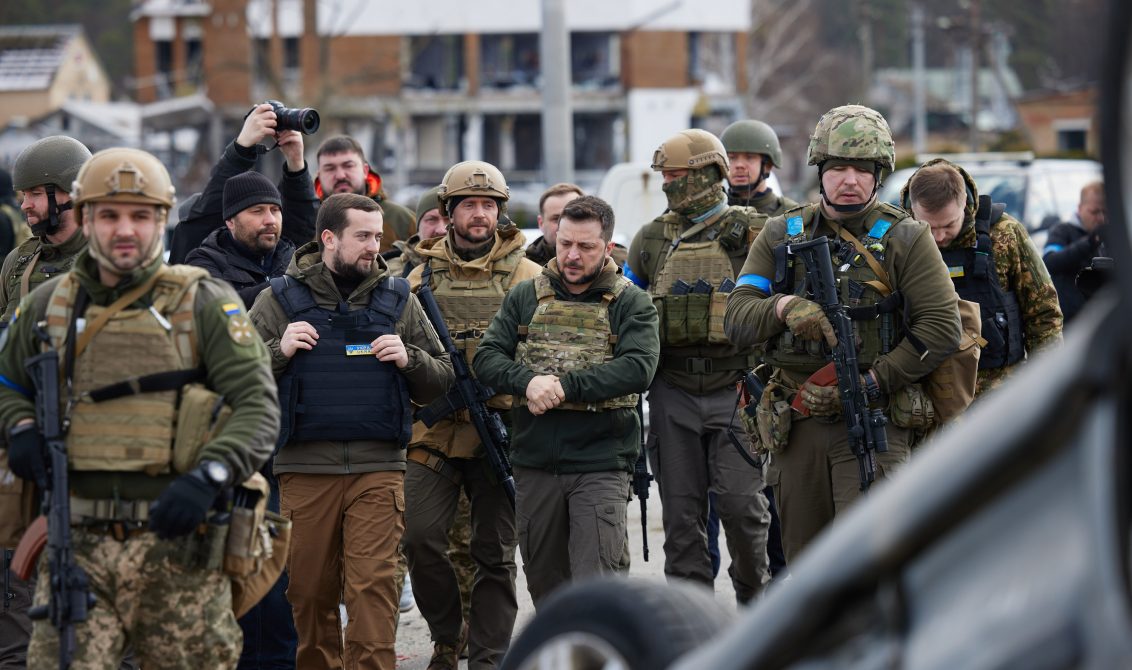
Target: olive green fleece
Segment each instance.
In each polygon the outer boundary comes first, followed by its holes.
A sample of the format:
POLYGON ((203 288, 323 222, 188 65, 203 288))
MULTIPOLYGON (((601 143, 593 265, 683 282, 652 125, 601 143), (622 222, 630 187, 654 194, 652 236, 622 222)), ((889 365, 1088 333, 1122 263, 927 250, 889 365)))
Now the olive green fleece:
MULTIPOLYGON (((340 474, 405 469, 405 452, 396 442, 374 441, 341 442, 321 441, 291 442, 281 448, 274 461, 274 472, 298 472, 312 474, 340 474)), ((396 333, 404 343, 408 356, 408 365, 399 371, 405 376, 411 399, 419 405, 427 404, 447 391, 454 379, 451 364, 415 295, 411 294, 396 324, 396 333)), ((328 267, 323 263, 317 242, 310 242, 296 250, 286 274, 309 287, 316 303, 321 307, 334 310, 343 301, 328 267)), ((277 377, 283 374, 291 360, 281 352, 280 341, 290 321, 269 286, 258 296, 249 313, 253 324, 271 353, 273 371, 277 377)), ((351 311, 363 309, 369 304, 371 293, 387 275, 387 266, 378 256, 372 272, 345 300, 351 311)), ((343 379, 342 384, 350 384, 349 379, 343 379)))
MULTIPOLYGON (((271 374, 267 349, 256 337, 247 344, 238 344, 229 334, 229 321, 244 315, 243 304, 231 286, 220 280, 205 277, 199 283, 195 301, 193 322, 201 364, 206 372, 206 386, 223 396, 234 412, 221 431, 202 448, 200 459, 220 461, 227 465, 236 481, 244 481, 264 463, 271 454, 279 429, 279 412, 276 386, 271 374), (238 313, 229 314, 234 307, 238 313)), ((29 391, 34 387, 22 363, 43 349, 32 327, 44 317, 48 300, 59 279, 52 279, 33 290, 20 304, 18 317, 9 325, 6 341, 0 353, 0 376, 29 391)), ((150 477, 140 473, 84 473, 72 476, 72 490, 88 497, 109 497, 111 488, 118 488, 123 498, 154 498, 173 476, 150 477)), ((85 249, 79 254, 72 272, 89 295, 92 304, 105 306, 147 279, 164 263, 159 261, 131 275, 119 287, 106 287, 96 278, 98 270, 95 261, 85 249)), ((6 430, 22 419, 35 417, 33 399, 6 385, 0 385, 0 422, 6 430)), ((150 297, 146 295, 133 304, 143 307, 149 303, 150 297)), ((123 378, 129 377, 129 361, 122 361, 123 378)))
MULTIPOLYGON (((621 408, 594 413, 557 409, 535 417, 525 405, 512 409, 512 465, 560 473, 574 473, 618 470, 631 471, 639 453, 641 425, 634 408, 621 408)), ((567 402, 593 402, 646 391, 654 375, 659 357, 658 315, 649 296, 635 286, 627 286, 609 308, 610 329, 617 336, 612 361, 559 376, 567 402)), ((519 339, 518 326, 530 324, 538 303, 533 278, 512 286, 480 343, 473 364, 477 378, 498 391, 522 397, 535 372, 514 360, 519 339)), ((557 300, 597 303, 618 278, 618 267, 609 259, 590 288, 576 296, 568 292, 553 260, 542 272, 550 278, 557 300)))
MULTIPOLYGON (((892 392, 920 379, 933 370, 958 347, 961 334, 955 291, 947 270, 927 224, 913 220, 901 211, 891 208, 902 216, 887 235, 885 257, 882 265, 888 273, 895 287, 905 295, 910 308, 907 318, 912 332, 928 350, 922 357, 906 337, 890 352, 870 362, 879 386, 883 392, 892 392)), ((770 295, 748 284, 741 284, 732 293, 725 312, 724 330, 733 343, 761 344, 786 330, 784 322, 775 315, 775 306, 782 296, 770 295)), ((773 249, 785 240, 786 217, 770 219, 754 243, 741 271, 741 276, 750 275, 773 279, 775 272, 773 249)), ((858 238, 865 233, 863 223, 875 207, 886 206, 875 203, 861 213, 840 223, 858 238)), ((824 236, 837 239, 837 233, 824 216, 819 216, 818 228, 815 233, 810 222, 806 224, 807 238, 824 236)))

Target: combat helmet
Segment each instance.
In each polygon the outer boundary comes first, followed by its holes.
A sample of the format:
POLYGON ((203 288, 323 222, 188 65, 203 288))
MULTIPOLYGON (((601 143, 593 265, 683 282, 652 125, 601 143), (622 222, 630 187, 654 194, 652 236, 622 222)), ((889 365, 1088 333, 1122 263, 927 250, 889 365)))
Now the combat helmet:
POLYGON ((779 139, 771 126, 761 121, 755 120, 741 120, 733 123, 724 130, 720 137, 722 143, 728 153, 746 153, 759 154, 768 156, 772 165, 778 168, 782 168, 782 151, 779 139))
POLYGON ((112 148, 95 153, 77 174, 72 186, 72 196, 78 215, 81 220, 81 209, 86 203, 96 201, 110 201, 157 205, 167 210, 173 207, 175 200, 175 190, 165 166, 153 155, 141 150, 128 148, 112 148))
POLYGON ((654 153, 651 168, 656 171, 683 169, 699 169, 715 164, 721 169, 720 178, 726 176, 729 170, 727 152, 722 142, 712 133, 699 129, 688 129, 674 135, 661 144, 654 153))
POLYGON ((55 234, 61 226, 59 215, 72 208, 73 203, 69 202, 61 205, 57 203, 56 193, 67 193, 81 167, 91 156, 91 152, 79 141, 67 136, 49 136, 33 143, 24 149, 17 157, 13 167, 12 180, 14 189, 24 191, 41 186, 45 187, 48 203, 47 218, 31 226, 32 234, 38 237, 55 234))
POLYGON ((830 159, 837 159, 875 162, 886 175, 893 170, 895 161, 894 144, 889 126, 881 114, 870 108, 859 105, 846 105, 832 109, 822 116, 816 126, 808 147, 808 164, 818 166, 830 159))
POLYGON ((487 197, 499 200, 501 205, 509 199, 509 189, 501 171, 489 163, 482 161, 463 161, 451 167, 444 176, 437 192, 437 199, 451 214, 452 198, 469 197, 487 197))

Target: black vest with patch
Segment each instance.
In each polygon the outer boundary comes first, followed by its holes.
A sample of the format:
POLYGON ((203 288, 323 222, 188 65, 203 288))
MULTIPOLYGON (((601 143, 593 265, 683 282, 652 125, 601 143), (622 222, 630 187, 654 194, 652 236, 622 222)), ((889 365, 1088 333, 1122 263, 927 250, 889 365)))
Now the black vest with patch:
POLYGON ((379 336, 396 333, 396 324, 408 300, 409 286, 404 278, 389 278, 376 287, 366 308, 350 311, 345 301, 335 310, 319 307, 308 286, 287 276, 270 279, 272 291, 291 322, 306 321, 317 330, 318 340, 313 350, 298 350, 278 383, 282 422, 279 445, 292 441, 337 441, 370 440, 398 442, 403 448, 411 437, 412 411, 406 380, 393 363, 380 361, 369 350, 369 344, 379 336))

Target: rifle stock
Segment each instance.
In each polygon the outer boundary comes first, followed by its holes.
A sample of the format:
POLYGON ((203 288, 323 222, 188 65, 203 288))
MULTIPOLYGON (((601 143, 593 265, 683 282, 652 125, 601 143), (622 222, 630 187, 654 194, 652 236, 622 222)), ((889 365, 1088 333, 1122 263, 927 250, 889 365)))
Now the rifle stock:
MULTIPOLYGON (((47 519, 47 542, 50 594, 47 605, 30 608, 28 615, 33 619, 48 619, 59 635, 59 668, 64 669, 69 667, 75 648, 74 624, 85 621, 94 599, 90 592, 88 576, 75 560, 72 543, 67 454, 64 438, 65 431, 61 416, 59 358, 57 350, 49 349, 25 361, 25 366, 31 376, 36 392, 36 421, 48 454, 49 477, 45 487, 44 506, 47 519)), ((46 333, 37 328, 37 336, 46 340, 46 333)))
POLYGON ((838 297, 830 250, 829 240, 823 236, 807 242, 788 245, 787 253, 798 256, 804 263, 807 283, 816 303, 820 306, 833 327, 838 341, 832 352, 832 361, 836 374, 842 408, 842 416, 847 428, 850 447, 859 465, 860 491, 866 491, 875 479, 876 467, 875 453, 887 451, 887 440, 885 431, 886 419, 880 409, 870 409, 866 392, 861 381, 855 337, 847 310, 838 297))
POLYGON ((515 485, 508 457, 509 439, 505 426, 499 414, 488 409, 484 402, 495 393, 476 379, 472 374, 466 359, 457 349, 431 290, 431 264, 426 261, 417 295, 418 300, 437 333, 446 353, 450 356, 456 380, 454 389, 417 413, 417 418, 424 421, 428 427, 459 409, 466 409, 484 448, 489 465, 507 494, 513 510, 515 505, 515 485))

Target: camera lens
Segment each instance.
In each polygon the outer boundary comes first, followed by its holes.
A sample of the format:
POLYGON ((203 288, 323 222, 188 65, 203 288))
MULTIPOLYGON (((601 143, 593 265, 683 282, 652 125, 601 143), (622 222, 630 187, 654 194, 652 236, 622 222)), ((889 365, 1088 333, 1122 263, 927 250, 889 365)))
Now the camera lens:
POLYGON ((296 130, 303 134, 308 135, 314 134, 320 127, 320 117, 316 109, 310 108, 287 108, 280 105, 275 105, 275 111, 277 118, 277 130, 296 130))

